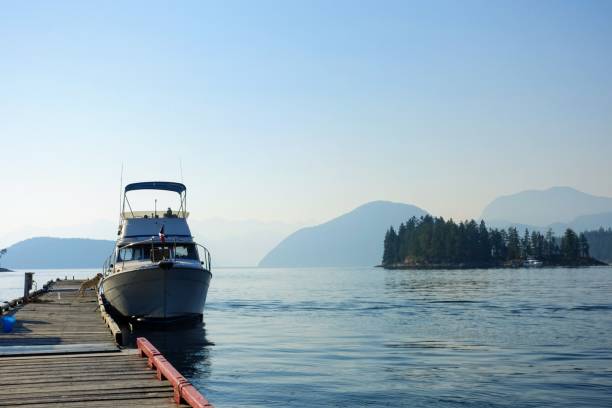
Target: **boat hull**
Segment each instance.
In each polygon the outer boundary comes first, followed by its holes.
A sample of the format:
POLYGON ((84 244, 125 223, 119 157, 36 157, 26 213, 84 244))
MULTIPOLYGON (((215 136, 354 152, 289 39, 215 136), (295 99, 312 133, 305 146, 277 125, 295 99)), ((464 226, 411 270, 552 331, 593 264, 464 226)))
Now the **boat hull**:
POLYGON ((212 274, 206 269, 173 267, 161 267, 155 264, 154 266, 132 270, 124 270, 105 277, 102 282, 102 288, 105 299, 110 305, 114 309, 123 316, 134 319, 170 319, 194 317, 201 317, 202 315, 212 274))

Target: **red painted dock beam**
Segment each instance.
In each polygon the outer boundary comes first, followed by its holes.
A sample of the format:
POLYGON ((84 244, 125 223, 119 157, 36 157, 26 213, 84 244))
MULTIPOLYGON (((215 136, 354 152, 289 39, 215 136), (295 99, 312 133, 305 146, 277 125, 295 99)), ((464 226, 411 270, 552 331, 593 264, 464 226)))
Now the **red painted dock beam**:
POLYGON ((136 343, 140 356, 148 358, 148 366, 157 371, 157 378, 160 380, 167 379, 173 387, 174 391, 174 399, 177 404, 180 404, 182 400, 194 408, 213 408, 213 405, 208 402, 206 398, 177 371, 150 342, 145 337, 138 337, 136 343))

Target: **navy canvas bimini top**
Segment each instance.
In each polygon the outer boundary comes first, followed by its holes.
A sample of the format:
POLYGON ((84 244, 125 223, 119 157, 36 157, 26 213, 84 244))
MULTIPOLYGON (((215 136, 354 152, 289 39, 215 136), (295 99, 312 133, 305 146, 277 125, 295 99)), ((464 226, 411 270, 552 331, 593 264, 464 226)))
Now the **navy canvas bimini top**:
POLYGON ((186 191, 186 186, 181 183, 173 182, 153 181, 151 182, 141 182, 128 184, 125 188, 125 192, 136 190, 160 190, 173 191, 180 194, 186 191))

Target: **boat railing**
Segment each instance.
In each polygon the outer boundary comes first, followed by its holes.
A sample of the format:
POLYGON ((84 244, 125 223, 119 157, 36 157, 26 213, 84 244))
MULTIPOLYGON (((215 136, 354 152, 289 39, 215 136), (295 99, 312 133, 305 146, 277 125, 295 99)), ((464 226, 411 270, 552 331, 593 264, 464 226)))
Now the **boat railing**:
POLYGON ((200 260, 205 269, 210 272, 211 270, 211 257, 210 253, 206 247, 200 244, 195 244, 202 249, 204 250, 203 254, 200 253, 200 260))
POLYGON ((112 253, 108 256, 104 263, 102 268, 102 272, 103 276, 106 276, 110 274, 112 270, 113 264, 113 260, 115 253, 115 248, 112 253))
POLYGON ((171 213, 170 214, 166 212, 154 210, 148 210, 146 211, 130 211, 121 213, 122 219, 135 219, 139 218, 146 219, 157 219, 180 218, 185 219, 189 217, 189 213, 183 210, 171 213))
MULTIPOLYGON (((198 243, 193 243, 204 251, 198 251, 199 259, 204 268, 208 271, 211 271, 211 257, 210 253, 206 247, 198 243)), ((119 250, 135 246, 146 244, 151 244, 151 256, 152 256, 155 245, 160 245, 161 243, 150 238, 146 240, 131 243, 121 246, 119 250)), ((104 276, 110 274, 114 266, 112 260, 115 253, 113 252, 104 263, 103 268, 103 272, 104 276)), ((163 259, 170 261, 174 261, 177 259, 175 255, 176 253, 176 244, 184 244, 184 242, 178 242, 175 240, 172 242, 166 242, 167 245, 174 245, 174 250, 170 252, 170 256, 163 259)), ((122 269, 125 267, 125 259, 121 259, 122 269)))
MULTIPOLYGON (((113 266, 112 259, 115 254, 115 252, 109 256, 109 257, 105 263, 104 269, 106 272, 105 271, 105 276, 111 273, 113 266)), ((128 248, 133 246, 146 244, 149 243, 153 243, 153 238, 148 238, 150 239, 134 242, 122 246, 118 249, 120 250, 121 249, 128 248)), ((122 260, 122 269, 124 268, 125 264, 125 260, 122 260)), ((117 251, 117 249, 114 250, 117 251)))

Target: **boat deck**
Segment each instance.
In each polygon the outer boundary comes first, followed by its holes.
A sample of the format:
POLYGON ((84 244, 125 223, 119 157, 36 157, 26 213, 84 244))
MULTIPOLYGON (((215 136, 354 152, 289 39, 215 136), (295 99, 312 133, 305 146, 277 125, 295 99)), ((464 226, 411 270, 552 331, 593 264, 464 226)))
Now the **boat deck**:
MULTIPOLYGON (((115 338, 105 323, 94 291, 89 291, 82 298, 76 295, 82 280, 54 282, 48 291, 28 303, 18 306, 9 312, 18 320, 12 332, 0 334, 0 406, 23 407, 59 406, 66 407, 144 407, 211 406, 198 392, 200 404, 186 404, 184 398, 179 405, 173 399, 185 386, 193 388, 178 372, 178 380, 170 375, 160 375, 160 370, 168 370, 167 366, 171 367, 162 356, 143 355, 139 350, 121 349, 115 342, 115 338), (155 371, 150 368, 151 362, 155 371)), ((145 340, 154 355, 157 350, 145 340)))

